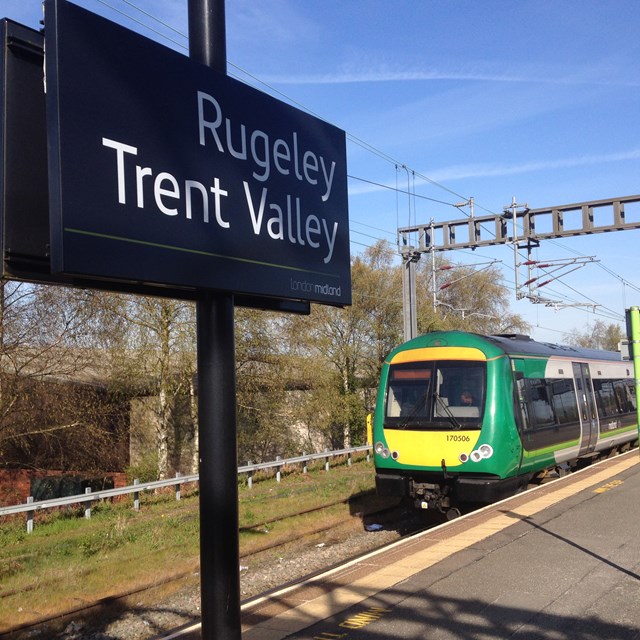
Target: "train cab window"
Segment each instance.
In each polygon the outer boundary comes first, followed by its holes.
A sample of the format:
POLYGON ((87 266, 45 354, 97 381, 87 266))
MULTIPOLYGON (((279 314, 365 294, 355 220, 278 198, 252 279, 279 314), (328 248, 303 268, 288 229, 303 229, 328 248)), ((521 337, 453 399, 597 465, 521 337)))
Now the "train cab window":
POLYGON ((385 411, 385 426, 392 428, 411 429, 445 429, 480 428, 482 419, 485 396, 486 367, 484 363, 438 361, 434 362, 406 363, 390 366, 385 411))
POLYGON ((429 395, 432 370, 420 364, 400 365, 391 367, 389 378, 386 409, 386 416, 392 418, 424 418, 427 414, 427 402, 429 395))
POLYGON ((455 417, 478 418, 481 412, 481 408, 484 404, 486 375, 484 365, 463 363, 440 362, 436 364, 434 411, 434 416, 444 416, 451 414, 455 417))

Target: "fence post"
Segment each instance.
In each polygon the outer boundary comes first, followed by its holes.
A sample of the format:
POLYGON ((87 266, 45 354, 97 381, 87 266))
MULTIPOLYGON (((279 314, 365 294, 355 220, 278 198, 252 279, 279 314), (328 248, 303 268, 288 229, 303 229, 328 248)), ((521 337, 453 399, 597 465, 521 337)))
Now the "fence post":
MULTIPOLYGON (((308 459, 304 458, 306 459, 302 462, 303 466, 302 470, 303 474, 307 474, 308 470, 308 459)), ((303 451, 301 455, 306 456, 306 452, 303 451)))
MULTIPOLYGON (((325 471, 329 472, 329 456, 328 454, 325 458, 325 471)), ((329 454, 328 453, 329 449, 325 449, 325 453, 329 454)))
MULTIPOLYGON (((248 489, 251 489, 253 484, 253 471, 249 469, 247 476, 247 483, 248 489)), ((252 461, 249 460, 246 465, 249 466, 253 465, 252 461)))
MULTIPOLYGON (((28 534, 33 532, 34 524, 34 511, 32 510, 27 511, 27 516, 26 529, 28 534)), ((27 504, 30 504, 34 502, 33 496, 29 496, 27 499, 27 504)))
POLYGON ((350 451, 349 450, 348 455, 347 464, 349 467, 352 466, 352 452, 350 451))
MULTIPOLYGON (((134 509, 135 511, 139 511, 140 507, 140 495, 139 491, 134 491, 134 509)), ((133 483, 134 485, 135 486, 139 484, 139 479, 134 479, 133 483)))
MULTIPOLYGON (((176 489, 176 500, 180 502, 181 496, 181 485, 179 482, 175 485, 176 489)), ((181 474, 182 473, 178 472, 176 474, 176 479, 180 479, 181 474)))
MULTIPOLYGON (((280 482, 281 480, 281 466, 277 466, 276 469, 276 478, 277 482, 280 482)), ((282 458, 280 456, 276 456, 276 461, 278 461, 282 458)))
MULTIPOLYGON (((87 501, 86 503, 84 515, 85 519, 90 519, 91 515, 91 507, 92 501, 87 501)), ((91 494, 92 490, 90 486, 85 488, 85 493, 86 495, 91 494)))

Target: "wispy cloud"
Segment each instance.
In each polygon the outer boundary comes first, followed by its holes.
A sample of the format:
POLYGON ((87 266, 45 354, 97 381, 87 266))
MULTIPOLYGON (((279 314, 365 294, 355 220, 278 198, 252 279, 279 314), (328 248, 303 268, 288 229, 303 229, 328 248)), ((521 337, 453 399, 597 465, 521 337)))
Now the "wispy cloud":
POLYGON ((498 177, 528 173, 585 166, 640 159, 640 148, 609 154, 590 155, 554 160, 533 162, 513 165, 505 164, 482 164, 460 165, 442 168, 428 173, 429 178, 436 181, 446 181, 471 178, 488 177, 498 177))
MULTIPOLYGON (((542 161, 518 164, 478 164, 454 165, 434 170, 421 172, 432 181, 442 183, 471 178, 493 178, 544 171, 602 164, 640 159, 640 147, 626 151, 608 154, 591 155, 548 161, 542 161)), ((381 184, 361 182, 356 179, 352 181, 349 190, 350 195, 366 194, 387 189, 395 189, 397 185, 389 183, 381 184)), ((416 174, 415 179, 416 185, 428 183, 420 178, 420 174, 416 174)))
POLYGON ((521 83, 569 85, 583 85, 624 86, 635 87, 640 86, 640 82, 633 80, 620 80, 604 77, 594 73, 587 69, 578 70, 574 73, 565 75, 539 72, 535 73, 495 73, 490 71, 474 70, 416 69, 392 69, 383 67, 374 69, 345 70, 327 73, 310 73, 279 75, 270 75, 262 78, 265 82, 276 84, 306 84, 329 85, 369 83, 448 81, 468 81, 502 83, 521 83))

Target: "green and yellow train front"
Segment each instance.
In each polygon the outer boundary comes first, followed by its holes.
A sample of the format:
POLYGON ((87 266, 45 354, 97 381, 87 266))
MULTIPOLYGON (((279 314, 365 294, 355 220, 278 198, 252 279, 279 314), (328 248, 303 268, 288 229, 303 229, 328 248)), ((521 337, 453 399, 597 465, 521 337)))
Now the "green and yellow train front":
POLYGON ((509 358, 502 349, 477 335, 445 332, 422 336, 403 345, 390 354, 383 366, 373 428, 374 453, 377 489, 380 495, 410 497, 418 508, 446 510, 460 502, 490 502, 515 492, 523 481, 517 474, 522 458, 522 447, 514 421, 513 375, 509 358))

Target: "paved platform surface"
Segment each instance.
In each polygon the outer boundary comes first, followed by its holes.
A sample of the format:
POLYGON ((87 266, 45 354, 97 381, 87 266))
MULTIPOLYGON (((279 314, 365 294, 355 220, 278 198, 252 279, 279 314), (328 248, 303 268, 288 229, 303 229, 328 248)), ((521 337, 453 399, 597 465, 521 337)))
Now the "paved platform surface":
POLYGON ((600 463, 553 483, 478 511, 399 543, 383 553, 373 554, 318 577, 304 586, 282 590, 243 610, 243 640, 394 640, 496 639, 501 638, 565 640, 640 640, 640 458, 636 451, 600 463))

